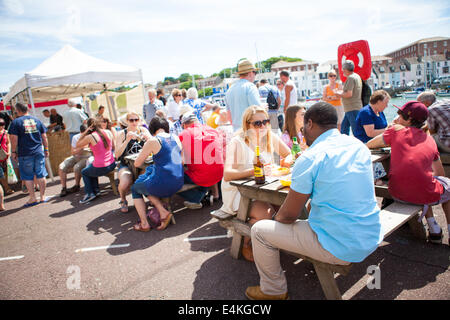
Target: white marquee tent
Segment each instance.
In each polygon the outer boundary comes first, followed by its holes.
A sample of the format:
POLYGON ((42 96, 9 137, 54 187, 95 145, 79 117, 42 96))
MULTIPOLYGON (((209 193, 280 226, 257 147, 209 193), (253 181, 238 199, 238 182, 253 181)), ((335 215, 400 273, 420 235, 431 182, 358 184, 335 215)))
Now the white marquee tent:
MULTIPOLYGON (((141 70, 136 68, 112 63, 92 57, 75 49, 71 45, 67 45, 43 62, 33 70, 27 73, 11 87, 9 93, 5 96, 4 101, 5 105, 13 103, 18 101, 30 103, 32 107, 33 113, 35 113, 34 102, 48 101, 83 96, 107 89, 111 89, 138 82, 142 82, 142 88, 144 88, 143 78, 141 70)), ((111 106, 109 105, 111 115, 116 113, 111 112, 111 106)), ((144 100, 145 102, 145 94, 143 90, 144 100)))

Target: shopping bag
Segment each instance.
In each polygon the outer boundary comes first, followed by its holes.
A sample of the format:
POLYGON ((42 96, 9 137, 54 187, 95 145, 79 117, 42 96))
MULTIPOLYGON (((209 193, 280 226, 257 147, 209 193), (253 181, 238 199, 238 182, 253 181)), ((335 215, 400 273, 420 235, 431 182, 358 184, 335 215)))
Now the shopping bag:
POLYGON ((14 184, 18 182, 18 180, 17 178, 12 164, 10 158, 8 158, 7 163, 7 178, 8 184, 14 184))

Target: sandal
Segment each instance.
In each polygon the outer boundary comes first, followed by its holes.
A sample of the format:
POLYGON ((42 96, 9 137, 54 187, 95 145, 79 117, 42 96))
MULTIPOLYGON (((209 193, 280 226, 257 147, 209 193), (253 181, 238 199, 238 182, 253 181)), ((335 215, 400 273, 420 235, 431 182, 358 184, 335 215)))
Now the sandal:
POLYGON ((121 206, 120 211, 123 213, 127 213, 128 211, 128 204, 127 200, 123 201, 120 201, 119 203, 121 206))
POLYGON ((160 231, 161 231, 166 229, 169 224, 170 223, 173 216, 172 212, 171 214, 170 212, 169 214, 166 218, 161 220, 161 225, 156 229, 160 231))
POLYGON ((146 232, 150 231, 151 228, 150 227, 146 228, 144 228, 143 229, 142 224, 140 221, 139 223, 134 225, 133 230, 142 232, 146 232))

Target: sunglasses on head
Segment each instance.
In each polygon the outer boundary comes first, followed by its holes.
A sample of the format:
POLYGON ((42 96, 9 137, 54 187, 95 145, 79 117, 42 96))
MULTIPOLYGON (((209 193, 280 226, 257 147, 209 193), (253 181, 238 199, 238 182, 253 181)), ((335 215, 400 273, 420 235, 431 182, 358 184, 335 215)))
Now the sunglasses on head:
POLYGON ((132 119, 128 119, 129 122, 137 122, 140 120, 138 119, 134 118, 132 119))
POLYGON ((252 122, 248 122, 251 124, 255 127, 259 127, 258 128, 263 126, 264 124, 264 126, 270 123, 270 120, 268 119, 264 119, 266 120, 259 120, 252 122))

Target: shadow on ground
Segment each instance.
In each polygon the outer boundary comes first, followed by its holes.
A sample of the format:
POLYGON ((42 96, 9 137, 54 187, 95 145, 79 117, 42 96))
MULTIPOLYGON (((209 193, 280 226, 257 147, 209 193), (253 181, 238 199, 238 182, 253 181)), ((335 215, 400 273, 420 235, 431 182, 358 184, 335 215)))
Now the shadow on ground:
MULTIPOLYGON (((406 227, 396 233, 396 236, 387 237, 387 243, 378 249, 361 263, 355 263, 347 276, 338 276, 336 281, 342 295, 349 290, 349 300, 390 300, 397 299, 402 292, 422 288, 432 282, 436 282, 438 276, 446 272, 449 266, 448 245, 433 245, 421 240, 416 240, 406 227), (366 286, 367 282, 367 268, 372 265, 380 267, 380 289, 370 289, 366 286)), ((197 273, 191 298, 195 300, 200 299, 223 300, 246 299, 245 292, 247 286, 259 285, 259 276, 255 264, 248 262, 242 258, 238 260, 233 259, 230 254, 231 239, 221 239, 215 241, 215 249, 226 249, 202 264, 197 273)), ((296 300, 320 300, 325 298, 312 264, 306 261, 295 264, 297 258, 281 253, 281 264, 286 274, 290 299, 296 300)), ((200 243, 192 243, 192 250, 211 251, 211 242, 206 246, 200 243)), ((448 293, 443 292, 443 297, 434 297, 434 299, 448 299, 448 293)), ((199 230, 190 236, 197 236, 197 233, 207 233, 206 230, 199 230)), ((416 299, 427 299, 426 295, 416 299)), ((210 228, 217 228, 211 224, 210 228)))

